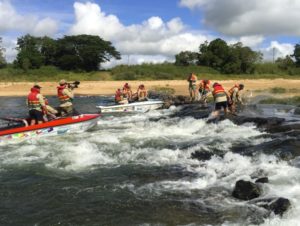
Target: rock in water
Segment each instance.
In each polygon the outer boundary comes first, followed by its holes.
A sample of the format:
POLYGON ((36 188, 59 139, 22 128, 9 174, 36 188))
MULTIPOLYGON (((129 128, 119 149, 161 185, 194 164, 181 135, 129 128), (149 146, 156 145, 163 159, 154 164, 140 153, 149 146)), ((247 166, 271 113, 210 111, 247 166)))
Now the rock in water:
POLYGON ((259 197, 261 193, 259 186, 249 181, 240 180, 238 181, 237 181, 234 189, 232 194, 235 198, 243 200, 250 200, 259 197))

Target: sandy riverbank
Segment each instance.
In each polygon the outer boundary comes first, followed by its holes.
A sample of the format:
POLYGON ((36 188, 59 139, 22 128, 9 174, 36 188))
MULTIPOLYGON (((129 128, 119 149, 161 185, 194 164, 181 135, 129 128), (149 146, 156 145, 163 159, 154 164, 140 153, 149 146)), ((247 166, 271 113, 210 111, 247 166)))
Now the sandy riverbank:
MULTIPOLYGON (((276 79, 272 80, 268 79, 260 79, 258 80, 236 80, 216 81, 224 85, 223 86, 227 89, 231 87, 236 83, 243 83, 245 86, 245 90, 248 90, 259 93, 261 91, 276 87, 280 87, 285 88, 288 92, 290 89, 290 92, 285 93, 284 96, 289 96, 300 95, 300 79, 296 80, 280 79, 276 79)), ((79 95, 113 95, 116 89, 123 86, 126 81, 82 81, 79 88, 75 90, 75 93, 79 95)), ((183 80, 164 80, 162 81, 129 81, 129 83, 132 87, 133 91, 137 90, 138 85, 142 83, 150 90, 156 87, 167 87, 175 89, 175 94, 180 95, 188 95, 188 86, 187 81, 183 80)), ((23 96, 27 95, 30 89, 34 83, 26 82, 0 82, 0 96, 23 96)), ((53 82, 42 82, 38 84, 42 87, 42 93, 45 95, 56 95, 56 89, 57 83, 53 82)))

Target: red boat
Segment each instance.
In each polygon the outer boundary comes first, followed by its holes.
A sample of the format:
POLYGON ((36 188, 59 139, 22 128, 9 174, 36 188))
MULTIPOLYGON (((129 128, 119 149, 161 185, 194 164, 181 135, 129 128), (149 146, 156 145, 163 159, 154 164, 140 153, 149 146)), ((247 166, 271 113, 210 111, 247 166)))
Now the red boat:
POLYGON ((26 119, 5 119, 9 121, 14 121, 16 124, 0 129, 0 143, 4 141, 24 140, 33 137, 49 136, 54 135, 59 135, 67 133, 74 133, 83 132, 87 130, 96 125, 100 114, 81 114, 81 115, 65 117, 63 118, 58 118, 51 121, 45 122, 41 124, 32 125, 32 126, 28 125, 26 119))

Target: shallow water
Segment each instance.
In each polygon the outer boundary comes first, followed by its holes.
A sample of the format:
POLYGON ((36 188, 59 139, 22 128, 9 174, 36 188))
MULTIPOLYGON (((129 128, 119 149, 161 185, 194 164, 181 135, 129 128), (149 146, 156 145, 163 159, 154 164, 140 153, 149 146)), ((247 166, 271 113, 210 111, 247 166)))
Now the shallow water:
MULTIPOLYGON (((272 225, 298 225, 300 205, 300 160, 296 155, 289 161, 281 160, 276 153, 271 153, 274 136, 250 123, 238 126, 227 120, 214 124, 207 124, 204 119, 195 119, 191 117, 168 117, 181 108, 172 107, 166 110, 153 111, 145 114, 129 115, 104 115, 99 121, 97 126, 90 131, 83 134, 76 134, 57 137, 51 137, 28 141, 18 144, 10 144, 0 147, 0 225, 249 225, 253 224, 272 225), (282 218, 273 215, 266 217, 266 210, 246 202, 235 199, 231 195, 235 182, 240 179, 252 180, 260 176, 268 176, 270 182, 263 185, 263 197, 285 197, 291 201, 292 207, 282 218), (201 161, 191 158, 191 153, 203 150, 219 154, 206 161, 201 161), (237 147, 242 150, 251 147, 257 147, 251 156, 236 152, 237 147)), ((24 98, 0 98, 1 116, 24 116, 26 112, 24 98)), ((91 113, 96 112, 95 104, 107 104, 113 100, 107 97, 82 97, 76 99, 75 105, 80 112, 91 113)), ((48 99, 55 105, 55 98, 48 99)), ((282 139, 289 139, 288 135, 282 139)))

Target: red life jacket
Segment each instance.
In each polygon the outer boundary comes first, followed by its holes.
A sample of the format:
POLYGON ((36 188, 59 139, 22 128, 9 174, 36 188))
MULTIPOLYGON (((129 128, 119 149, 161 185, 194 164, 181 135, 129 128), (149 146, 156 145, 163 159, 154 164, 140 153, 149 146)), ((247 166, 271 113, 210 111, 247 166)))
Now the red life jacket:
POLYGON ((57 89, 57 93, 59 100, 61 104, 68 102, 71 102, 71 98, 67 95, 63 94, 63 90, 68 86, 66 85, 60 85, 62 86, 58 86, 57 89))
POLYGON ((200 88, 204 89, 205 90, 210 90, 209 83, 210 85, 210 81, 208 80, 202 80, 200 84, 200 88))
POLYGON ((115 94, 115 102, 117 102, 122 101, 123 97, 122 99, 122 94, 121 90, 117 90, 115 94))
POLYGON ((40 92, 39 89, 33 88, 31 88, 31 92, 29 94, 27 98, 28 106, 30 110, 33 109, 39 110, 42 111, 42 106, 37 96, 40 92))
POLYGON ((226 93, 223 87, 219 84, 220 85, 215 85, 214 87, 213 94, 214 98, 217 94, 222 93, 226 94, 226 93))

